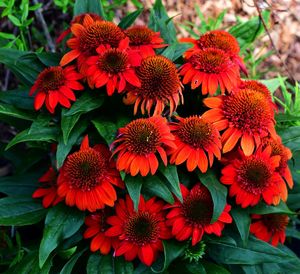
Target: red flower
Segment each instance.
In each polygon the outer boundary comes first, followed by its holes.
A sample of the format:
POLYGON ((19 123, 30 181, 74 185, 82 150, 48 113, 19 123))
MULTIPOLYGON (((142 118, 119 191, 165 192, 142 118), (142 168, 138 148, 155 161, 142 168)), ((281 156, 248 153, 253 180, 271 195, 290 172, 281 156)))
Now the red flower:
POLYGON ((167 147, 176 148, 176 146, 173 141, 174 137, 170 132, 166 119, 159 116, 138 119, 131 122, 124 127, 119 129, 119 134, 117 140, 114 141, 113 146, 116 146, 114 154, 118 153, 117 163, 117 170, 125 170, 126 173, 130 173, 133 177, 139 173, 143 176, 146 176, 150 171, 153 176, 158 168, 159 163, 155 154, 158 152, 165 165, 167 165, 167 158, 165 150, 167 147))
POLYGON ((33 95, 36 91, 37 93, 34 100, 34 106, 35 110, 39 110, 42 106, 45 103, 48 110, 53 114, 58 103, 67 108, 70 108, 71 104, 70 101, 74 101, 77 100, 72 90, 82 90, 85 88, 77 81, 83 77, 76 72, 74 67, 70 66, 65 68, 58 66, 45 68, 38 76, 33 86, 31 87, 29 95, 33 95))
POLYGON ((115 164, 111 159, 111 155, 107 147, 103 145, 97 145, 92 148, 89 147, 89 143, 87 135, 83 140, 79 151, 68 156, 59 172, 58 183, 58 193, 61 197, 65 197, 65 201, 67 205, 72 206, 76 205, 81 210, 88 210, 92 212, 102 208, 106 205, 113 207, 117 197, 116 192, 112 184, 123 188, 123 183, 119 177, 119 173, 115 168, 115 164))
POLYGON ((137 70, 137 74, 141 82, 141 87, 137 88, 132 87, 132 88, 126 96, 124 102, 127 104, 134 104, 134 114, 136 114, 139 106, 143 115, 146 110, 149 115, 153 106, 154 108, 153 116, 159 115, 163 112, 165 105, 170 104, 170 116, 175 111, 180 101, 180 98, 183 103, 182 90, 182 85, 181 85, 175 64, 170 60, 163 56, 150 56, 143 60, 140 67, 137 70))
POLYGON ((160 37, 160 33, 152 31, 152 30, 145 26, 133 26, 125 31, 125 34, 129 37, 130 41, 130 46, 131 48, 139 50, 144 58, 155 55, 155 50, 153 49, 165 47, 168 45, 166 44, 161 44, 165 41, 160 37))
POLYGON ((50 167, 48 171, 39 179, 39 182, 43 185, 35 191, 32 195, 33 198, 40 198, 44 197, 42 203, 44 208, 48 208, 50 205, 54 206, 64 199, 60 197, 59 197, 57 193, 57 174, 55 170, 51 167, 50 167))
POLYGON ((273 246, 277 246, 279 242, 282 244, 284 243, 286 235, 285 236, 285 231, 287 226, 289 222, 289 218, 287 215, 283 214, 268 214, 264 215, 252 215, 252 223, 250 227, 250 232, 252 233, 258 238, 269 243, 270 241, 273 246))
MULTIPOLYGON (((76 23, 80 24, 82 25, 84 21, 85 16, 89 16, 95 21, 102 21, 102 18, 98 15, 94 13, 82 13, 84 14, 80 14, 74 17, 70 24, 70 26, 71 26, 76 23)), ((60 43, 70 32, 71 34, 71 29, 70 27, 68 28, 60 34, 60 36, 56 39, 56 43, 60 43)))
POLYGON ((198 88, 201 84, 202 94, 204 95, 208 94, 212 95, 216 93, 218 87, 219 85, 223 95, 226 91, 231 91, 238 86, 240 80, 240 76, 238 66, 230 60, 229 55, 223 51, 219 49, 211 48, 206 48, 208 49, 198 50, 193 53, 190 58, 185 60, 185 64, 180 68, 180 73, 183 77, 183 84, 191 83, 191 88, 194 89, 198 88))
POLYGON ((225 153, 231 151, 236 145, 241 138, 241 147, 243 151, 247 156, 252 154, 255 148, 261 144, 261 138, 265 137, 271 134, 271 136, 276 136, 275 128, 274 127, 275 121, 273 115, 273 111, 266 97, 261 93, 251 90, 243 89, 226 96, 221 96, 204 99, 204 104, 212 109, 204 113, 202 117, 213 123, 220 131, 225 130, 222 135, 221 139, 223 144, 223 152, 225 153))
POLYGON ((220 160, 221 156, 221 152, 220 150, 222 147, 219 133, 212 123, 208 122, 200 116, 193 116, 187 118, 175 117, 180 121, 177 123, 170 123, 170 128, 175 137, 175 143, 178 148, 170 150, 169 154, 171 155, 170 163, 178 165, 186 161, 188 171, 193 171, 197 166, 202 172, 206 172, 208 167, 208 160, 210 168, 213 163, 214 156, 220 160))
POLYGON ((115 254, 117 256, 124 255, 127 261, 132 261, 138 256, 139 258, 145 265, 150 266, 155 261, 159 251, 163 251, 162 240, 165 239, 169 239, 171 236, 169 230, 165 224, 165 216, 163 211, 164 203, 161 201, 156 201, 155 197, 145 202, 143 197, 141 195, 139 206, 137 211, 134 210, 133 203, 129 196, 126 194, 126 200, 120 199, 116 205, 116 216, 110 216, 106 222, 113 226, 106 231, 105 235, 111 237, 118 237, 120 244, 117 248, 115 254))
POLYGON ((183 185, 181 185, 181 190, 183 198, 182 204, 176 197, 176 201, 173 205, 169 205, 164 208, 171 209, 167 216, 167 225, 172 227, 172 233, 176 238, 177 240, 182 241, 186 240, 191 237, 193 246, 200 242, 204 233, 211 234, 215 234, 220 237, 226 222, 227 223, 231 223, 232 219, 229 213, 231 206, 226 204, 223 211, 216 222, 210 223, 213 215, 213 203, 212 198, 207 188, 198 182, 190 191, 183 185))
POLYGON ((109 227, 109 226, 106 221, 109 216, 110 216, 109 212, 109 208, 106 208, 91 214, 85 218, 85 223, 87 227, 88 227, 84 233, 83 237, 86 239, 89 238, 93 238, 90 245, 90 250, 93 252, 100 250, 100 254, 107 255, 110 251, 113 246, 115 249, 119 241, 115 238, 109 237, 105 235, 105 233, 109 227))
POLYGON ((63 66, 67 64, 76 59, 77 59, 77 64, 80 72, 85 75, 88 68, 86 61, 89 56, 97 55, 96 49, 102 44, 107 44, 114 48, 118 46, 121 40, 125 38, 125 35, 121 29, 113 23, 108 21, 104 21, 94 20, 91 16, 87 15, 83 19, 83 24, 76 23, 72 24, 71 29, 73 36, 67 42, 68 47, 72 50, 65 54, 61 60, 60 64, 63 66))
POLYGON ((239 152, 227 166, 222 169, 222 176, 220 180, 224 185, 230 185, 229 195, 232 197, 236 195, 236 203, 244 207, 257 205, 261 198, 269 205, 273 204, 275 205, 279 204, 280 200, 286 201, 287 197, 287 189, 284 181, 276 169, 279 165, 281 157, 279 155, 271 156, 271 147, 269 146, 263 150, 260 148, 253 154, 249 156, 245 156, 240 150, 239 152))
POLYGON ((96 50, 99 55, 90 57, 87 61, 89 67, 87 71, 87 75, 90 79, 89 82, 91 87, 95 87, 98 88, 102 86, 106 85, 107 93, 110 97, 117 87, 119 93, 124 91, 127 82, 134 86, 139 87, 142 85, 136 74, 133 68, 141 64, 141 56, 128 48, 130 39, 126 38, 121 40, 118 48, 112 48, 108 45, 100 45, 96 50))

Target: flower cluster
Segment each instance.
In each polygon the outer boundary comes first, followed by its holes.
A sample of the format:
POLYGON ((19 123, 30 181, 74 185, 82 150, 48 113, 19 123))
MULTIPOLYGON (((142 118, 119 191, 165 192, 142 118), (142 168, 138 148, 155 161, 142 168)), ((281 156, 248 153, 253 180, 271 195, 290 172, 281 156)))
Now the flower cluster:
MULTIPOLYGON (((112 23, 92 14, 84 14, 74 18, 69 29, 59 38, 59 43, 69 35, 66 45, 71 49, 62 58, 59 66, 47 68, 41 72, 31 90, 31 95, 36 92, 34 107, 38 111, 44 104, 53 116, 58 103, 68 109, 80 94, 73 93, 88 87, 96 93, 104 92, 108 96, 121 97, 125 105, 133 105, 133 115, 142 115, 118 129, 113 143, 90 146, 87 134, 82 140, 80 149, 69 154, 61 167, 56 171, 52 166, 40 180, 42 186, 32 194, 34 198, 43 197, 44 208, 62 201, 69 206, 75 206, 80 210, 90 212, 84 221, 87 227, 83 238, 91 238, 90 251, 99 251, 105 255, 114 250, 114 256, 124 256, 126 260, 131 261, 138 257, 147 266, 151 266, 163 249, 163 240, 174 238, 179 241, 191 241, 192 246, 198 244, 206 233, 221 237, 225 225, 232 223, 231 206, 252 207, 260 203, 276 205, 287 200, 287 185, 292 189, 293 181, 287 162, 291 157, 291 151, 283 145, 275 130, 274 114, 277 109, 266 86, 256 81, 245 81, 240 79, 240 71, 247 74, 236 39, 227 32, 216 30, 204 34, 197 39, 182 39, 194 45, 183 54, 183 64, 178 68, 172 60, 157 54, 155 50, 167 47, 160 34, 144 26, 134 26, 125 30, 112 23), (124 193, 124 182, 120 174, 140 180, 147 176, 157 175, 160 166, 176 165, 190 178, 190 183, 180 184, 182 199, 174 195, 174 203, 170 204, 157 197, 147 199, 141 195, 136 209, 130 195, 124 193), (233 197, 231 204, 226 203, 217 220, 213 220, 214 202, 211 191, 201 182, 191 179, 191 174, 203 174, 216 165, 221 166, 220 183, 229 187, 229 197, 233 197), (204 96, 205 112, 200 105, 197 114, 178 115, 175 111, 179 105, 184 103, 185 92, 189 87, 204 96)), ((286 215, 254 215, 250 230, 257 237, 274 245, 284 242, 285 235, 284 231, 289 219, 286 215)))

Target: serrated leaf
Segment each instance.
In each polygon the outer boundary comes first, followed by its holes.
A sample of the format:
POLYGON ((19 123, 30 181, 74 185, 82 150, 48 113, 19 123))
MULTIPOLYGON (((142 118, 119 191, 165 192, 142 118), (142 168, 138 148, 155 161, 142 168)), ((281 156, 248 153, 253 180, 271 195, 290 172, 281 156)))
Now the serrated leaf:
POLYGON ((230 213, 232 216, 234 220, 243 242, 244 246, 246 246, 248 240, 250 228, 251 219, 250 217, 247 208, 246 210, 238 207, 236 207, 232 209, 230 213))
POLYGON ((135 11, 130 13, 123 18, 118 25, 120 28, 125 29, 126 29, 132 25, 140 14, 143 12, 143 9, 139 9, 135 11))
POLYGON ((82 225, 84 221, 84 212, 80 211, 75 208, 68 207, 60 204, 49 210, 46 217, 44 231, 42 240, 40 244, 39 255, 39 266, 42 267, 51 253, 58 245, 62 240, 70 237, 77 232, 82 225))
POLYGON ((0 225, 7 226, 15 225, 19 226, 35 224, 44 218, 46 211, 38 201, 34 200, 30 197, 18 196, 12 197, 7 197, 0 199, 0 225))
POLYGON ((227 188, 219 182, 216 176, 212 171, 213 170, 208 170, 205 174, 198 172, 197 171, 198 177, 199 179, 202 184, 206 186, 210 193, 211 194, 214 206, 214 210, 211 222, 212 223, 216 222, 223 211, 225 207, 226 203, 227 192, 227 188))
POLYGON ((143 178, 142 177, 138 175, 134 177, 128 175, 127 174, 124 181, 130 197, 131 197, 132 200, 134 205, 134 209, 137 210, 138 208, 139 203, 140 199, 141 190, 143 182, 143 178))

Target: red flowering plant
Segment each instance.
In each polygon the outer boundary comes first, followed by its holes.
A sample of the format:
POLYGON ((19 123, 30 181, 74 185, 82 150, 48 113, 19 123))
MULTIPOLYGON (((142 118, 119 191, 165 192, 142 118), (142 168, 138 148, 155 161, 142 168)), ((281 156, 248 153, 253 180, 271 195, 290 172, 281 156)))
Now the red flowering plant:
POLYGON ((22 252, 12 251, 12 243, 1 257, 13 256, 5 269, 19 273, 270 273, 299 273, 300 260, 288 247, 291 237, 299 238, 297 212, 300 208, 299 197, 299 174, 293 162, 299 165, 299 126, 294 116, 283 112, 274 101, 270 89, 274 90, 277 79, 262 81, 249 79, 242 54, 249 43, 245 30, 259 22, 258 17, 227 30, 211 30, 196 37, 177 40, 175 28, 160 0, 156 1, 150 12, 149 26, 134 24, 142 9, 126 15, 118 24, 107 20, 101 2, 93 0, 82 1, 76 0, 74 8, 74 17, 67 28, 57 38, 57 53, 21 52, 11 49, 0 49, 0 61, 7 65, 20 81, 20 88, 0 93, 0 119, 14 128, 14 136, 5 147, 4 155, 12 164, 12 175, 0 178, 0 226, 11 227, 11 237, 15 237, 22 252), (284 129, 285 121, 290 121, 292 126, 284 129))

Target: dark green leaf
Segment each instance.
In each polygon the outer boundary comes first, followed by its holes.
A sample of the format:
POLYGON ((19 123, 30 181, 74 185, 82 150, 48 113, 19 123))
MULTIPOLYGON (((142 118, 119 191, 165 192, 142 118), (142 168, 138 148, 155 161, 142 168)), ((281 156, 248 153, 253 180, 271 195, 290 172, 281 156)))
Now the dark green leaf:
POLYGON ((105 13, 103 9, 102 2, 99 0, 76 0, 74 6, 74 10, 73 12, 74 16, 77 15, 85 13, 95 13, 99 15, 104 19, 106 19, 105 13))
POLYGON ((15 90, 1 91, 0 92, 0 101, 15 107, 18 108, 28 110, 33 110, 33 102, 34 98, 33 96, 29 96, 29 88, 19 88, 15 90))
POLYGON ((16 225, 20 226, 34 224, 38 222, 45 217, 46 211, 38 201, 34 200, 30 197, 14 196, 16 197, 8 197, 0 199, 0 225, 8 226, 12 225, 16 225))
POLYGON ((17 118, 25 120, 33 121, 36 115, 34 113, 22 110, 19 109, 9 104, 1 103, 0 104, 0 114, 17 118))
POLYGON ((214 206, 214 210, 211 222, 212 223, 216 222, 223 211, 225 207, 226 203, 227 192, 227 188, 219 182, 215 174, 210 170, 209 170, 204 174, 198 172, 198 177, 201 183, 206 186, 210 193, 211 194, 214 206))
POLYGON ((62 57, 62 55, 58 53, 46 52, 42 52, 40 53, 35 53, 37 57, 44 65, 48 67, 51 66, 58 66, 62 57))
POLYGON ((233 208, 230 213, 232 216, 234 220, 239 232, 244 245, 246 245, 248 240, 250 228, 251 219, 249 215, 248 210, 243 209, 239 207, 235 207, 237 208, 233 208))
POLYGON ((92 122, 96 128, 99 133, 107 143, 109 145, 114 141, 118 129, 116 123, 102 119, 98 118, 100 119, 94 120, 92 120, 92 122))
POLYGON ((140 199, 141 190, 143 182, 143 178, 142 177, 138 175, 134 177, 131 176, 127 174, 124 181, 127 188, 128 192, 130 196, 133 201, 134 207, 136 211, 138 208, 139 203, 140 199))
POLYGON ((123 18, 118 25, 120 28, 125 29, 126 29, 132 25, 140 14, 143 12, 143 9, 139 9, 135 11, 130 13, 123 18))
POLYGON ((211 262, 205 261, 201 261, 201 262, 204 267, 207 274, 230 274, 230 272, 228 270, 221 266, 213 263, 211 262))
POLYGON ((115 266, 114 273, 117 274, 133 274, 133 270, 134 270, 132 262, 128 262, 122 257, 115 257, 114 262, 114 268, 115 266))
POLYGON ((176 42, 166 48, 161 54, 173 61, 175 61, 180 57, 181 57, 184 52, 191 47, 191 44, 185 43, 180 43, 176 42))
POLYGON ((50 209, 46 217, 45 224, 42 241, 41 242, 39 252, 39 264, 41 268, 46 261, 50 254, 58 245, 62 240, 70 237, 77 232, 82 225, 84 221, 84 212, 77 210, 79 209, 68 207, 61 204, 50 209))
POLYGON ((300 149, 300 126, 296 126, 292 127, 287 128, 289 129, 278 130, 277 134, 278 133, 281 136, 283 144, 288 147, 292 150, 296 150, 295 151, 300 149))
POLYGON ((60 272, 60 274, 71 274, 74 267, 76 263, 79 258, 87 249, 86 247, 85 249, 84 249, 72 256, 72 258, 65 264, 63 268, 60 272))
POLYGON ((77 123, 80 118, 80 113, 70 116, 66 116, 65 114, 67 110, 63 108, 61 122, 61 127, 63 135, 63 138, 64 144, 67 144, 69 136, 76 123, 77 123))
POLYGON ((101 269, 101 262, 102 256, 99 254, 98 254, 95 253, 90 255, 88 260, 86 269, 87 273, 88 274, 93 274, 100 273, 101 269))
POLYGON ((291 211, 284 202, 281 201, 279 205, 277 206, 271 206, 267 205, 264 203, 260 203, 249 210, 250 213, 255 214, 263 214, 278 213, 291 214, 295 214, 295 212, 291 211))

